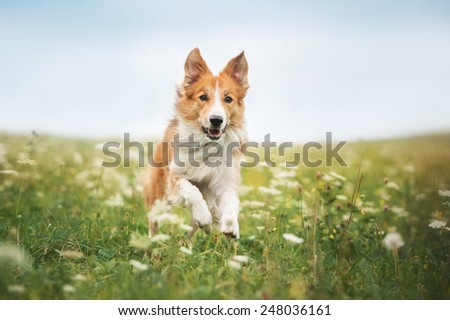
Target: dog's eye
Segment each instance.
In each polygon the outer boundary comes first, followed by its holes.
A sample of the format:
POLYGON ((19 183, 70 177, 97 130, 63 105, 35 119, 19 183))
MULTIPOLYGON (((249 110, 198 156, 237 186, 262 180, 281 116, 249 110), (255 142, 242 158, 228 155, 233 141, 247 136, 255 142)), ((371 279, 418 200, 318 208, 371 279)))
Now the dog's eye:
POLYGON ((231 103, 233 100, 230 96, 226 96, 224 101, 227 103, 231 103))
POLYGON ((207 95, 204 94, 202 95, 198 98, 202 101, 207 101, 208 99, 207 95))

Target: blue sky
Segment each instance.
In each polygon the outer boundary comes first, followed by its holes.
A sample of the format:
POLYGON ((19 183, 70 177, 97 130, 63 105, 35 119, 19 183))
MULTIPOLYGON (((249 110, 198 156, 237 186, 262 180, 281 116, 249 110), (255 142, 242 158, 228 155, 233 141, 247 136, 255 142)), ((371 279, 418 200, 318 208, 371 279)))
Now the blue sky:
POLYGON ((327 131, 342 139, 373 139, 450 131, 450 3, 442 1, 248 1, 129 1, 0 1, 0 130, 24 132, 34 130, 62 135, 99 137, 120 136, 126 131, 137 137, 159 137, 170 117, 174 98, 174 86, 182 80, 184 59, 192 48, 199 47, 210 68, 217 72, 234 56, 244 49, 250 66, 249 79, 251 86, 247 100, 247 111, 250 135, 256 141, 269 132, 277 140, 307 141, 324 138, 327 131))

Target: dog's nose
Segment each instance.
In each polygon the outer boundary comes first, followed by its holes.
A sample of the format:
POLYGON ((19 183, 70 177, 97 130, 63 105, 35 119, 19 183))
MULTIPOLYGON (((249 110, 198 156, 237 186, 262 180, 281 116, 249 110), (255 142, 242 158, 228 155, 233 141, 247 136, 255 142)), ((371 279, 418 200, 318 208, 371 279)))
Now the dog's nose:
POLYGON ((223 122, 223 117, 221 116, 211 116, 210 119, 209 118, 211 124, 215 127, 220 127, 220 126, 223 122))

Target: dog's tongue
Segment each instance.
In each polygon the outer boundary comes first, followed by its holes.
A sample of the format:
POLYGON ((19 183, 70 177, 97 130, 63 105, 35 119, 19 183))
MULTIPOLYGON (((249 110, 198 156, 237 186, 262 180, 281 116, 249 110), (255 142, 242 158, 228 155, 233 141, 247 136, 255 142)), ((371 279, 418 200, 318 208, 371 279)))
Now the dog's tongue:
POLYGON ((214 137, 219 137, 221 133, 219 129, 209 129, 208 132, 210 136, 216 138, 214 137))

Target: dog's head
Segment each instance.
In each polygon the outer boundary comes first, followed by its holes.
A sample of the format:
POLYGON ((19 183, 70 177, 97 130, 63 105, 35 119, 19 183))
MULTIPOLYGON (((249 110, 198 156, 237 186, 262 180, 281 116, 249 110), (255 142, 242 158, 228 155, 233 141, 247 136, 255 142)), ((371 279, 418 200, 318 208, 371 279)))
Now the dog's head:
POLYGON ((248 67, 244 52, 229 61, 225 68, 216 77, 212 74, 201 55, 199 49, 195 48, 190 52, 185 63, 185 75, 183 83, 178 89, 178 100, 176 106, 177 112, 183 121, 201 131, 211 140, 219 140, 223 133, 229 128, 238 128, 243 125, 244 117, 244 99, 249 86, 247 81, 248 67))

